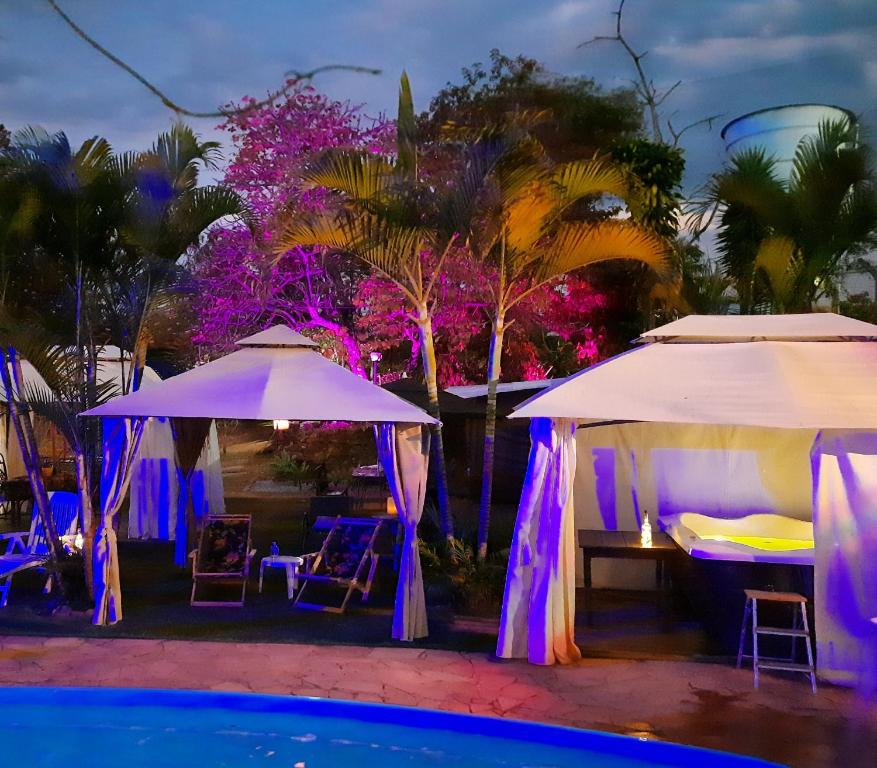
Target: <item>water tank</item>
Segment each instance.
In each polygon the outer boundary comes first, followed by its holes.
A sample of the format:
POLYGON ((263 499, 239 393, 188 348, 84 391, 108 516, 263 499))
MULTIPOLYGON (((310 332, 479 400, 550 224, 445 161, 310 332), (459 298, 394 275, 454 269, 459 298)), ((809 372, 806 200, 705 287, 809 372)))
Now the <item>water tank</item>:
POLYGON ((749 113, 733 120, 725 125, 721 133, 728 154, 732 155, 746 149, 759 147, 777 159, 779 172, 787 179, 790 175, 792 161, 798 144, 804 137, 816 135, 820 123, 829 120, 847 119, 854 125, 856 116, 848 110, 835 106, 819 104, 796 104, 769 108, 749 113))

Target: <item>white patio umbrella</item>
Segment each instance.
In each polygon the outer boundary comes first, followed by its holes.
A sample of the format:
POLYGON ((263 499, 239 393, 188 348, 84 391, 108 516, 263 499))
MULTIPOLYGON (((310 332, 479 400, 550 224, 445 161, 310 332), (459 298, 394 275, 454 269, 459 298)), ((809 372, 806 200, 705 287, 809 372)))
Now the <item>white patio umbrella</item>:
POLYGON ((431 424, 436 421, 424 411, 329 360, 319 353, 314 342, 284 326, 276 326, 237 342, 238 350, 137 392, 113 400, 84 414, 96 416, 156 416, 194 418, 257 420, 392 422, 431 424))
MULTIPOLYGON (((398 454, 401 440, 407 454, 415 443, 428 452, 429 438, 417 442, 410 439, 412 429, 420 433, 423 426, 437 423, 428 413, 325 358, 315 349, 316 343, 284 326, 277 326, 237 342, 239 350, 146 388, 111 401, 82 415, 131 419, 154 416, 188 419, 221 419, 323 421, 349 421, 396 425, 392 444, 398 454)), ((394 636, 408 641, 425 634, 426 623, 422 582, 416 545, 416 522, 422 511, 423 494, 405 488, 418 489, 425 485, 427 461, 418 462, 382 455, 404 528, 406 540, 404 546, 411 556, 401 561, 395 611, 406 619, 394 623, 394 636)), ((110 587, 95 591, 105 595, 103 615, 95 614, 95 621, 118 620, 120 597, 117 586, 118 566, 111 520, 117 510, 108 507, 102 511, 102 532, 107 540, 104 548, 95 547, 95 574, 110 587)), ((136 452, 138 437, 131 428, 124 455, 136 452)), ((125 462, 115 462, 124 470, 125 462)))
POLYGON ((689 316, 644 334, 645 344, 558 383, 517 407, 511 418, 533 418, 531 456, 512 547, 497 654, 501 656, 527 656, 536 664, 570 660, 577 656, 573 634, 574 574, 575 548, 571 489, 575 472, 575 440, 568 440, 571 429, 584 422, 638 421, 688 425, 718 425, 820 430, 812 448, 813 508, 816 546, 816 626, 821 669, 853 674, 866 644, 867 618, 877 612, 877 342, 877 326, 830 313, 777 316, 689 316))
POLYGON ((765 341, 738 343, 653 343, 644 345, 581 372, 524 402, 509 417, 514 418, 552 417, 585 420, 620 420, 794 428, 877 428, 877 342, 765 341))

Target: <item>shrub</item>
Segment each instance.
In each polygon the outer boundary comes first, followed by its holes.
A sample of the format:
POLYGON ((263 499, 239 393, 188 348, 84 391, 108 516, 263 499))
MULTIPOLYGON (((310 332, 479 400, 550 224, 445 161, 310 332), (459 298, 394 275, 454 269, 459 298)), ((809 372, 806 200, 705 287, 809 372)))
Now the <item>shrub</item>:
POLYGON ((305 484, 314 482, 315 478, 315 472, 313 467, 306 461, 298 460, 285 451, 277 453, 271 464, 272 471, 275 479, 279 481, 296 482, 300 488, 305 484))
POLYGON ((485 562, 479 563, 472 547, 460 540, 454 538, 449 544, 445 542, 433 545, 420 541, 421 564, 427 591, 434 593, 444 593, 457 611, 479 614, 496 615, 499 611, 504 589, 505 576, 508 562, 508 550, 492 553, 485 562))

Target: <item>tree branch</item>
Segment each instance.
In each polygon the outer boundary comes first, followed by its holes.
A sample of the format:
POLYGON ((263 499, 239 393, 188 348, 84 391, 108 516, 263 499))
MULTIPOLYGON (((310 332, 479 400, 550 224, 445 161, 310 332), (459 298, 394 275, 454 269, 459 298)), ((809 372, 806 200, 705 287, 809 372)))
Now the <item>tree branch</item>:
POLYGON ((676 130, 672 123, 672 117, 667 119, 667 126, 669 131, 673 138, 673 146, 676 147, 682 135, 689 130, 701 125, 707 125, 709 129, 712 129, 712 125, 714 121, 724 116, 725 113, 718 113, 706 117, 683 126, 680 130, 676 130))
POLYGON ((194 118, 222 118, 242 114, 262 108, 284 95, 301 82, 309 80, 322 72, 339 70, 378 75, 382 70, 352 65, 327 65, 303 72, 291 70, 285 74, 287 81, 283 87, 272 92, 265 98, 260 101, 247 104, 241 107, 211 111, 195 111, 182 106, 173 100, 134 68, 94 39, 60 8, 56 0, 47 0, 48 5, 66 24, 74 33, 95 50, 135 79, 155 96, 169 109, 178 115, 194 118))
POLYGON ((638 81, 634 81, 634 86, 649 114, 654 142, 664 143, 658 108, 670 94, 680 85, 681 81, 677 82, 664 92, 659 92, 652 81, 648 79, 641 63, 648 51, 637 52, 628 41, 623 32, 623 11, 625 0, 620 0, 617 11, 612 13, 616 18, 616 35, 608 36, 604 35, 596 36, 578 45, 577 48, 582 48, 599 41, 611 41, 619 43, 624 49, 632 61, 637 72, 638 81))

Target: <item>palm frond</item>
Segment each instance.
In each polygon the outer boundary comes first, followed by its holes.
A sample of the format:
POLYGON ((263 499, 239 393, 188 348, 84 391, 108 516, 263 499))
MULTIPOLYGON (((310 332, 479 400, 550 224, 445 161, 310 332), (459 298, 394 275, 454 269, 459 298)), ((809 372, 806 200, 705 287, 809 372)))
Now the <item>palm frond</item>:
POLYGON ((512 253, 527 254, 544 235, 548 224, 556 217, 558 210, 555 198, 548 186, 539 180, 524 188, 516 199, 509 201, 505 207, 505 228, 508 247, 512 253))
POLYGON ((416 227, 401 226, 391 221, 369 214, 354 216, 343 214, 336 216, 323 216, 291 223, 282 231, 275 244, 275 252, 279 256, 296 247, 324 247, 357 257, 412 293, 419 293, 420 289, 415 278, 418 260, 426 245, 424 232, 416 227))
POLYGON ((94 182, 102 175, 106 173, 112 158, 112 147, 106 139, 95 136, 84 141, 80 148, 73 156, 73 170, 80 186, 86 186, 94 182))
POLYGON ((588 160, 575 161, 563 164, 552 174, 552 181, 557 191, 561 205, 565 206, 580 199, 595 196, 610 195, 624 200, 629 194, 631 187, 628 177, 619 165, 604 158, 595 157, 588 160))
POLYGON ((353 243, 352 252, 364 261, 397 282, 411 283, 415 291, 420 291, 415 274, 421 254, 425 247, 424 232, 416 227, 400 226, 393 222, 376 216, 362 216, 357 219, 353 231, 357 238, 353 243))
POLYGON ((395 167, 387 159, 377 155, 343 150, 324 152, 313 168, 305 171, 304 180, 307 186, 314 188, 322 187, 344 194, 349 200, 366 204, 382 199, 389 188, 396 182, 395 167))
POLYGON ((651 230, 627 221, 608 220, 597 223, 572 222, 563 224, 544 255, 531 266, 533 279, 538 284, 570 271, 605 261, 620 259, 629 259, 641 262, 660 273, 668 267, 669 248, 666 242, 651 230))
POLYGON ((502 202, 514 200, 524 194, 536 183, 545 183, 550 177, 547 167, 547 158, 541 144, 529 137, 508 147, 497 160, 494 175, 502 202))
POLYGON ((144 160, 148 162, 151 157, 168 176, 177 191, 194 190, 197 185, 199 164, 208 169, 216 169, 222 158, 219 142, 213 141, 202 142, 190 127, 177 123, 167 132, 160 134, 149 153, 144 153, 144 160))
POLYGON ((76 415, 69 406, 57 397, 52 389, 30 382, 24 385, 23 390, 20 394, 20 399, 27 404, 36 415, 48 421, 63 437, 71 449, 75 449, 79 443, 79 433, 76 422, 76 415))
POLYGON ((108 169, 118 180, 127 185, 131 184, 134 178, 135 172, 140 161, 140 154, 130 151, 118 154, 114 154, 108 161, 108 169))
POLYGON ((732 167, 715 178, 709 188, 709 197, 726 205, 738 205, 746 208, 765 221, 774 221, 781 217, 786 206, 785 199, 785 185, 778 175, 776 161, 761 149, 752 149, 741 152, 732 159, 732 167))
POLYGON ((350 252, 358 238, 354 233, 349 223, 349 217, 342 215, 333 215, 328 214, 304 219, 296 219, 287 224, 276 238, 274 244, 274 252, 279 257, 296 248, 304 248, 325 247, 338 252, 350 252))
POLYGON ((199 236, 212 224, 226 217, 240 216, 246 213, 246 208, 242 199, 235 191, 223 186, 202 186, 185 193, 174 201, 168 213, 168 219, 171 250, 165 254, 157 254, 175 259, 189 247, 197 242, 199 236))
POLYGON ((820 122, 816 135, 806 137, 798 144, 792 163, 790 186, 794 188, 805 188, 815 186, 822 186, 827 182, 842 186, 851 184, 867 176, 864 147, 857 142, 856 130, 847 118, 820 122))
POLYGON ((784 236, 772 236, 764 239, 760 244, 755 260, 755 272, 764 278, 776 309, 782 311, 788 308, 794 301, 796 284, 798 277, 800 262, 797 256, 795 243, 791 238, 784 236))
POLYGON ((877 187, 871 184, 861 184, 850 190, 840 205, 839 214, 831 231, 833 250, 842 255, 867 253, 877 247, 877 187))
POLYGON ((400 81, 398 113, 396 125, 397 133, 397 168, 402 176, 412 180, 417 178, 417 126, 408 74, 403 71, 400 81))
POLYGON ((56 343, 54 338, 41 328, 31 322, 10 316, 7 312, 1 312, 0 317, 0 347, 7 349, 14 349, 19 359, 27 361, 36 371, 51 390, 58 392, 66 390, 72 375, 71 367, 72 362, 68 353, 56 343))
POLYGON ((461 169, 452 182, 445 190, 438 204, 438 225, 445 241, 455 234, 465 241, 470 238, 478 220, 479 203, 498 161, 507 147, 500 141, 483 141, 468 146, 463 153, 461 169))

